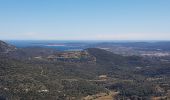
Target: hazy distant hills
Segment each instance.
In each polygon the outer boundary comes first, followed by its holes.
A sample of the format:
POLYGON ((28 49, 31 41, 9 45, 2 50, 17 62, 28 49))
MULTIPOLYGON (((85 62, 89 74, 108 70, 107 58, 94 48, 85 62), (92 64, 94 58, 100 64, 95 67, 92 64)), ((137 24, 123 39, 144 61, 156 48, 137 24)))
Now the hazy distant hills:
POLYGON ((11 51, 15 51, 16 49, 16 47, 12 45, 6 43, 2 41, 0 41, 0 53, 7 53, 11 51))
POLYGON ((21 59, 19 60, 26 59, 27 59, 31 57, 42 56, 47 56, 51 54, 53 54, 57 52, 57 50, 47 48, 39 47, 29 47, 21 48, 17 48, 14 46, 9 44, 2 41, 0 41, 0 51, 1 55, 6 56, 10 58, 21 59))
POLYGON ((170 42, 168 41, 154 41, 156 42, 149 41, 151 42, 147 41, 149 42, 106 42, 94 44, 93 47, 119 47, 117 46, 121 47, 119 46, 124 47, 129 47, 142 50, 150 50, 148 51, 157 50, 163 50, 170 51, 170 42))

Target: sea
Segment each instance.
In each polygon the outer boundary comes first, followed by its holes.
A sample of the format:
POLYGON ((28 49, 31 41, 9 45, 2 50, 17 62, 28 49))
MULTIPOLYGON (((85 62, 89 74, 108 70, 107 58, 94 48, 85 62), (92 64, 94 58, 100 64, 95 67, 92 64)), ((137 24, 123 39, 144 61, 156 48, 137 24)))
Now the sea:
POLYGON ((55 49, 61 51, 79 51, 85 49, 89 47, 93 44, 100 42, 98 41, 78 41, 74 40, 76 41, 70 40, 65 41, 51 40, 6 40, 4 41, 19 48, 32 47, 37 47, 50 48, 55 49))
MULTIPOLYGON (((111 44, 115 43, 119 45, 127 46, 138 47, 138 42, 141 43, 145 42, 143 43, 147 44, 146 43, 157 43, 155 44, 157 47, 158 43, 162 43, 162 42, 156 41, 109 41, 111 40, 107 41, 91 40, 92 41, 86 40, 87 41, 83 40, 6 40, 4 41, 15 46, 19 48, 32 47, 37 47, 50 48, 55 49, 59 51, 79 51, 83 50, 87 48, 91 48, 96 47, 96 44, 105 43, 113 43, 111 44), (134 44, 135 42, 135 46, 134 44)), ((170 42, 165 42, 165 43, 163 42, 163 44, 169 44, 170 42)), ((168 47, 164 46, 165 49, 168 47)), ((170 50, 170 48, 167 49, 170 50)), ((141 45, 144 46, 146 45, 141 45)), ((154 44, 150 44, 152 45, 154 44)), ((139 46, 141 46, 140 44, 139 46)), ((159 45, 158 47, 160 47, 159 45)))

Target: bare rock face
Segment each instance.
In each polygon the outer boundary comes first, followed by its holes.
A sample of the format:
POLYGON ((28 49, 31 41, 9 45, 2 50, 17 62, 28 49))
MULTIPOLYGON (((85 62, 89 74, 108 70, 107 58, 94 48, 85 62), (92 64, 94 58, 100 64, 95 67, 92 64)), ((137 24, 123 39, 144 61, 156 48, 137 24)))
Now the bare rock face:
POLYGON ((15 46, 8 44, 7 43, 0 40, 0 53, 7 53, 11 51, 15 51, 17 48, 15 46))

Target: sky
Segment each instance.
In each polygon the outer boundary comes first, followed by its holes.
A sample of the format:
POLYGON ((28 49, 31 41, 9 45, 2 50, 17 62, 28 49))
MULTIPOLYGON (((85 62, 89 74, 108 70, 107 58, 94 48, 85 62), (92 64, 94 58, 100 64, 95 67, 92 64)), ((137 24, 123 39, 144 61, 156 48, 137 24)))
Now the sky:
POLYGON ((170 0, 0 0, 0 40, 170 40, 170 0))

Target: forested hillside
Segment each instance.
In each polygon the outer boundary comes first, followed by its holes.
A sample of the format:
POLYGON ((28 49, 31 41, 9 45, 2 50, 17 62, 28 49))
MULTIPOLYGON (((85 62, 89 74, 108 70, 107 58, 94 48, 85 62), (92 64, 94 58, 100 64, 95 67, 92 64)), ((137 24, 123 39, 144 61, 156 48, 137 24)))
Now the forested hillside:
POLYGON ((56 51, 52 49, 38 48, 27 48, 23 49, 14 47, 2 42, 0 54, 0 100, 82 100, 91 100, 89 96, 91 96, 94 98, 99 98, 102 94, 110 96, 110 93, 115 93, 116 95, 110 97, 114 100, 148 100, 159 97, 164 100, 168 100, 170 93, 170 78, 169 80, 170 72, 169 74, 170 64, 168 63, 162 62, 158 60, 136 56, 124 56, 113 53, 105 50, 94 48, 88 48, 82 51, 76 51, 72 52, 68 51, 63 52, 56 51), (96 95, 100 94, 100 96, 96 95))

